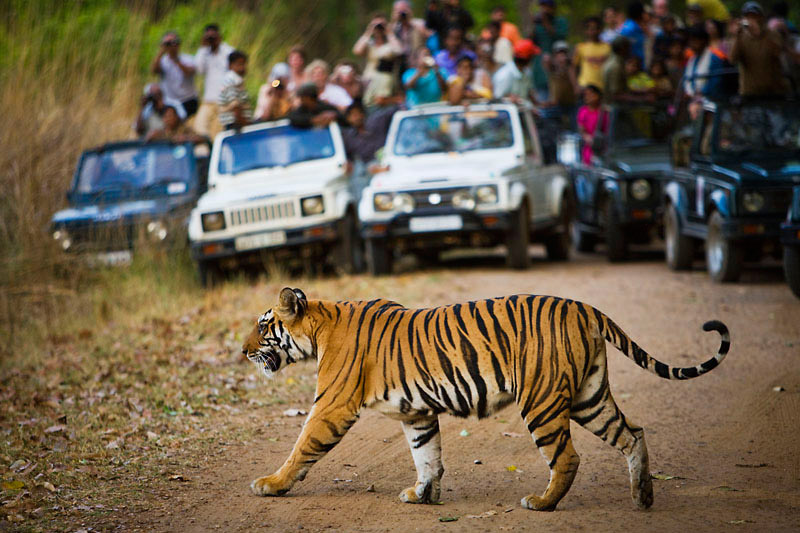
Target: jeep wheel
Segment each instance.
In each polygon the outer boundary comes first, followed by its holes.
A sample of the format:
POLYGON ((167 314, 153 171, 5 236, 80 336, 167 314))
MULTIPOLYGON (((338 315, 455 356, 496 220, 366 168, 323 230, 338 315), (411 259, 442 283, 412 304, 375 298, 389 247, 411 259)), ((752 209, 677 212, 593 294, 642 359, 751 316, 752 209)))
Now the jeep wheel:
POLYGON ((527 204, 523 203, 519 209, 511 214, 510 221, 511 222, 506 242, 507 248, 507 263, 510 268, 517 269, 525 269, 529 267, 530 263, 529 249, 530 233, 530 219, 527 204))
POLYGON ((784 252, 783 261, 785 277, 790 288, 795 296, 800 298, 800 246, 788 246, 784 246, 784 252))
POLYGON ((706 260, 708 273, 714 282, 730 282, 738 280, 742 271, 743 255, 741 247, 736 243, 726 239, 722 233, 723 219, 719 212, 715 211, 708 220, 708 233, 706 241, 706 260))
POLYGON ((548 236, 544 242, 548 260, 553 261, 564 261, 569 259, 570 239, 570 235, 569 231, 572 219, 571 210, 566 199, 562 199, 559 216, 560 220, 560 228, 554 233, 548 236))
POLYGON ((386 275, 391 273, 392 267, 392 253, 388 246, 388 242, 386 239, 372 238, 368 238, 365 243, 366 257, 369 273, 374 276, 386 275))
POLYGON ((612 262, 617 262, 625 260, 628 255, 628 245, 621 223, 619 215, 611 200, 607 200, 604 204, 603 209, 603 217, 604 225, 603 229, 605 238, 608 260, 612 262))
POLYGON ((331 255, 334 266, 339 272, 346 274, 353 274, 362 272, 364 267, 364 256, 361 239, 358 230, 358 225, 353 211, 348 211, 341 221, 337 225, 337 230, 339 238, 338 242, 331 255))
POLYGON ((668 267, 673 270, 688 270, 691 268, 694 256, 694 242, 691 238, 681 234, 679 224, 679 215, 675 206, 669 203, 664 214, 664 226, 665 256, 668 267))
POLYGON ((222 272, 217 262, 213 260, 198 260, 196 264, 198 279, 201 285, 205 288, 211 288, 217 284, 218 284, 222 277, 222 272))

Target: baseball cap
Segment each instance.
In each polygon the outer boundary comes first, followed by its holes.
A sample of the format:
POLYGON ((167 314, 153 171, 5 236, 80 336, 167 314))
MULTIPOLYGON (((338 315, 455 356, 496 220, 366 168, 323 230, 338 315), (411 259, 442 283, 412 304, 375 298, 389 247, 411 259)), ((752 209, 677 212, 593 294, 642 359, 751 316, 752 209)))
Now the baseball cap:
POLYGON ((743 15, 752 14, 763 15, 764 13, 762 6, 758 2, 754 1, 747 1, 742 7, 741 12, 743 15))
POLYGON ((560 41, 556 41, 552 46, 552 49, 553 53, 565 51, 565 52, 569 52, 570 48, 567 42, 562 40, 558 40, 560 41))
POLYGON ((284 62, 279 62, 274 65, 271 70, 269 77, 269 81, 273 81, 280 78, 286 78, 290 77, 290 70, 288 65, 284 62))
POLYGON ((514 44, 513 51, 514 58, 519 58, 525 60, 529 59, 534 56, 539 54, 541 51, 539 47, 534 44, 530 39, 520 39, 514 44))

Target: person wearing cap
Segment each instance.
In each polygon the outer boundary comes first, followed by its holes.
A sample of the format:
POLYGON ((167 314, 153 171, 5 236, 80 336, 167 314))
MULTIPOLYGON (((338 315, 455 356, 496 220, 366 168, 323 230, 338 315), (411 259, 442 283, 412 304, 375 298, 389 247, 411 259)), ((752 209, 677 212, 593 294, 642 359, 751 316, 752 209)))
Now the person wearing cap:
POLYGON ((146 138, 152 131, 164 129, 163 115, 167 107, 172 107, 180 120, 185 120, 186 114, 181 103, 175 100, 165 97, 161 88, 157 83, 151 83, 145 86, 141 101, 141 110, 134 124, 134 130, 139 137, 146 138))
POLYGON ((494 98, 528 99, 535 101, 530 65, 533 58, 540 53, 540 49, 529 39, 521 39, 514 45, 513 54, 513 60, 496 71, 492 79, 494 98))
POLYGON ((575 46, 573 61, 579 87, 584 88, 589 85, 594 85, 603 89, 602 66, 611 54, 611 45, 600 40, 601 22, 599 17, 588 17, 584 23, 586 40, 575 46))
POLYGON ((223 80, 223 85, 219 99, 219 121, 224 129, 237 129, 252 123, 252 109, 244 83, 244 77, 247 72, 247 55, 243 52, 236 50, 229 55, 229 69, 223 80))
POLYGON ((209 24, 205 27, 202 41, 203 45, 198 50, 194 58, 197 74, 204 76, 204 83, 202 101, 199 107, 194 123, 194 130, 201 134, 206 135, 212 138, 222 130, 218 118, 218 101, 222 89, 223 79, 228 69, 228 57, 235 49, 227 43, 223 41, 217 24, 209 24))
POLYGON ((295 93, 298 101, 297 105, 289 112, 288 117, 291 124, 295 127, 302 128, 325 127, 332 122, 341 120, 341 116, 337 108, 330 104, 319 99, 319 94, 317 84, 310 82, 306 82, 297 89, 295 93))
POLYGON ((285 63, 281 62, 274 65, 271 71, 267 82, 260 87, 254 117, 255 121, 265 121, 276 120, 285 117, 291 109, 291 101, 287 88, 290 71, 289 66, 285 63))
POLYGON ((194 56, 180 53, 181 39, 175 31, 169 31, 162 37, 159 52, 152 62, 150 68, 151 72, 161 77, 161 86, 165 96, 181 103, 188 117, 194 116, 198 108, 198 98, 194 83, 194 77, 196 70, 194 56))
POLYGON ((745 96, 766 96, 785 95, 788 89, 787 82, 782 70, 781 57, 784 50, 783 38, 776 32, 767 27, 763 9, 758 2, 748 1, 743 6, 741 11, 743 18, 739 25, 730 53, 731 62, 739 65, 739 93, 745 96))

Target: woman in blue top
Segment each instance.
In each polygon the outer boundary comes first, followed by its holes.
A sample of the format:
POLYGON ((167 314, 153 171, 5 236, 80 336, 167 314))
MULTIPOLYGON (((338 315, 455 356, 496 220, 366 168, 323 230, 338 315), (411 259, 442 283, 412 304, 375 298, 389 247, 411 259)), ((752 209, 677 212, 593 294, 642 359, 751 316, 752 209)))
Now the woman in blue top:
POLYGON ((409 69, 402 75, 402 80, 406 93, 406 103, 409 108, 418 105, 440 101, 447 88, 445 77, 436 64, 428 49, 423 47, 416 52, 413 57, 414 68, 409 69))

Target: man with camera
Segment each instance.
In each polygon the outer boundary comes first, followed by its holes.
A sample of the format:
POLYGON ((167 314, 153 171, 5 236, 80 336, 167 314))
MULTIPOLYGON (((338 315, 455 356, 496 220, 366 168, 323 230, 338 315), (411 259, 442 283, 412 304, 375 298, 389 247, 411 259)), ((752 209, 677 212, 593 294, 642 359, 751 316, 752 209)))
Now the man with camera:
POLYGON ((194 82, 194 77, 196 70, 194 57, 188 54, 180 54, 181 39, 175 31, 169 31, 162 38, 159 52, 152 62, 150 69, 153 74, 160 76, 162 89, 165 97, 180 102, 188 117, 194 116, 198 108, 198 100, 194 82))
POLYGON ((195 64, 198 73, 204 76, 204 85, 202 103, 199 108, 195 122, 195 130, 199 133, 212 138, 222 130, 218 117, 219 113, 218 104, 223 85, 223 79, 228 69, 228 60, 230 53, 234 51, 233 47, 223 41, 218 24, 210 24, 205 27, 201 47, 195 55, 195 64))
POLYGON ((289 66, 285 63, 277 63, 272 69, 267 83, 263 84, 259 90, 257 103, 254 118, 257 121, 267 121, 276 120, 287 116, 291 109, 291 100, 287 87, 290 74, 289 66))
POLYGON ((763 9, 759 3, 754 1, 748 1, 743 6, 741 12, 743 17, 738 26, 735 39, 731 48, 730 57, 731 61, 739 65, 739 91, 742 96, 766 96, 785 95, 787 91, 787 82, 782 71, 781 56, 785 46, 782 37, 776 32, 767 28, 763 9))

